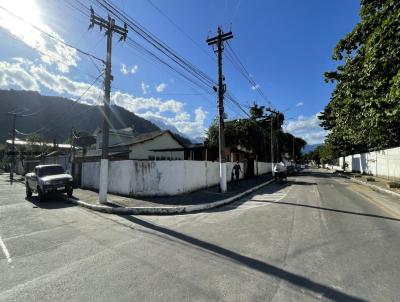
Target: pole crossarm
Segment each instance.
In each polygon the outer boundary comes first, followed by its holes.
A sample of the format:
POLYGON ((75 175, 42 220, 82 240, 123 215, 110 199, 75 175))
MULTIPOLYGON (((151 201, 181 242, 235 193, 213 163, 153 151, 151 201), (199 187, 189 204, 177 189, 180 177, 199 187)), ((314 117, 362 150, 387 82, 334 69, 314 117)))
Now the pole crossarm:
POLYGON ((125 41, 128 33, 127 25, 125 22, 123 27, 116 25, 115 24, 115 20, 108 16, 108 20, 96 15, 92 7, 90 9, 91 14, 90 17, 90 22, 89 29, 93 29, 94 25, 98 25, 100 29, 101 32, 104 27, 107 30, 105 34, 107 35, 110 30, 120 35, 120 41, 125 41))
POLYGON ((224 33, 218 36, 207 39, 206 41, 208 45, 217 44, 219 39, 221 39, 223 41, 228 40, 233 38, 233 36, 232 32, 227 32, 229 33, 224 33))

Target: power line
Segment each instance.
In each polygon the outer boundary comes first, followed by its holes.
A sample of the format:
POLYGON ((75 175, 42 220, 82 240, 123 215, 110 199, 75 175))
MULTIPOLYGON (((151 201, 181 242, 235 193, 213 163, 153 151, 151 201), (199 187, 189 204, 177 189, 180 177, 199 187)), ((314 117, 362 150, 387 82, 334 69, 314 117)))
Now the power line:
MULTIPOLYGON (((55 122, 53 121, 57 120, 62 117, 63 113, 60 114, 52 119, 39 129, 32 132, 30 133, 45 133, 53 130, 59 127, 64 123, 60 122, 60 125, 54 128, 48 128, 55 122)), ((101 72, 96 78, 91 84, 91 85, 87 87, 85 91, 74 101, 73 102, 73 106, 79 102, 85 95, 95 84, 100 78, 103 74, 105 72, 101 72)), ((70 119, 69 115, 66 119, 70 119)))
MULTIPOLYGON (((31 47, 41 54, 50 58, 60 63, 65 65, 65 62, 60 58, 56 57, 53 55, 45 52, 36 47, 31 47)), ((25 44, 23 40, 18 37, 15 36, 10 34, 7 32, 2 28, 0 28, 1 32, 6 35, 10 38, 14 39, 15 41, 20 42, 27 47, 29 46, 25 44)), ((69 65, 69 67, 71 67, 84 74, 92 78, 96 78, 97 77, 92 74, 88 73, 80 68, 76 66, 72 65, 69 65)), ((98 65, 93 64, 96 66, 98 65)))
POLYGON ((157 6, 156 6, 152 0, 147 0, 151 5, 173 25, 182 33, 191 41, 192 41, 194 45, 198 48, 204 53, 214 62, 216 61, 215 58, 210 55, 204 48, 200 46, 200 44, 195 41, 192 37, 175 22, 164 12, 157 6))
POLYGON ((68 47, 73 49, 82 54, 97 60, 103 63, 105 61, 89 53, 71 45, 72 44, 67 43, 61 39, 54 36, 28 21, 16 15, 0 5, 0 9, 2 9, 11 15, 23 22, 27 24, 44 34, 56 41, 68 47))
POLYGON ((247 70, 243 63, 241 61, 238 56, 230 45, 231 44, 227 43, 228 47, 228 58, 236 69, 238 70, 251 85, 251 88, 259 93, 260 96, 270 105, 271 105, 271 103, 260 88, 259 86, 247 70))

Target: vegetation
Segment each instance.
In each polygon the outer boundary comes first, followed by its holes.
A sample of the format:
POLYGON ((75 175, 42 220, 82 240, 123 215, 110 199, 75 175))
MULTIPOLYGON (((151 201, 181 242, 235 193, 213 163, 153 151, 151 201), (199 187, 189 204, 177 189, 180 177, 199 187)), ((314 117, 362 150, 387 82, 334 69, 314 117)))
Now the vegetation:
MULTIPOLYGON (((225 143, 226 147, 241 147, 253 151, 259 160, 266 161, 271 161, 271 120, 272 118, 274 153, 274 158, 280 160, 282 153, 288 153, 291 157, 294 150, 296 160, 301 157, 301 150, 307 144, 304 140, 283 131, 282 128, 285 116, 281 113, 277 114, 272 114, 268 113, 264 106, 259 106, 255 104, 250 109, 250 118, 246 119, 238 119, 225 122, 225 143)), ((218 119, 215 119, 207 131, 205 143, 208 147, 218 147, 218 119)))
POLYGON ((312 151, 305 155, 304 158, 305 161, 313 161, 317 164, 335 164, 338 157, 338 154, 333 146, 329 143, 326 143, 319 146, 312 151))
POLYGON ((325 108, 320 118, 325 129, 329 131, 327 142, 334 153, 342 155, 392 147, 400 145, 400 13, 400 1, 386 0, 361 0, 360 21, 356 26, 346 37, 339 41, 334 51, 333 59, 339 62, 339 66, 333 71, 325 73, 325 80, 336 84, 329 103, 325 108))
MULTIPOLYGON (((100 106, 91 106, 73 101, 65 98, 53 96, 44 96, 36 92, 30 91, 0 90, 0 112, 9 112, 18 108, 26 108, 28 113, 36 113, 28 117, 18 118, 16 126, 17 130, 29 133, 36 130, 46 141, 51 142, 55 139, 58 143, 65 142, 70 136, 71 128, 79 129, 81 131, 85 131, 91 134, 98 128, 102 127, 102 121, 103 117, 100 106)), ((113 113, 110 120, 111 128, 118 129, 134 126, 135 131, 142 133, 160 130, 157 126, 150 122, 132 113, 121 107, 114 105, 110 107, 113 113)), ((11 115, 0 118, 0 144, 10 137, 10 132, 12 125, 11 115)))
POLYGON ((400 182, 388 182, 387 185, 388 188, 393 188, 400 189, 400 182))

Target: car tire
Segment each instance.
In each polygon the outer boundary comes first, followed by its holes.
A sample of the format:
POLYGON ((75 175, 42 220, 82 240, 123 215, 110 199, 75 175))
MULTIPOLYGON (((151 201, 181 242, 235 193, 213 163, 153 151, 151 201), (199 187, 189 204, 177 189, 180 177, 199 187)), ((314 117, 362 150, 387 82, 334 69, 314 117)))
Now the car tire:
POLYGON ((32 197, 32 192, 28 185, 26 183, 26 197, 28 198, 32 197))
POLYGON ((41 200, 41 202, 45 200, 45 195, 41 189, 39 187, 38 190, 38 198, 40 202, 41 200))
POLYGON ((68 197, 72 197, 73 193, 73 189, 72 188, 68 190, 67 191, 67 195, 68 197))

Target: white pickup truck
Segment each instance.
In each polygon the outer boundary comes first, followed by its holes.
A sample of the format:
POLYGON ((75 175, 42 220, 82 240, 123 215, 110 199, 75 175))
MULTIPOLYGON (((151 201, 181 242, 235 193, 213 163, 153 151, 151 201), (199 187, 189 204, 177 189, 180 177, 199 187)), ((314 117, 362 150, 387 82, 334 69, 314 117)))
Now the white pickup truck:
POLYGON ((71 197, 73 193, 73 180, 72 175, 66 174, 62 166, 54 164, 55 165, 39 165, 35 167, 34 172, 28 173, 25 175, 26 195, 28 198, 31 197, 33 192, 37 193, 40 201, 42 201, 45 197, 46 194, 53 193, 67 193, 68 196, 71 197))

